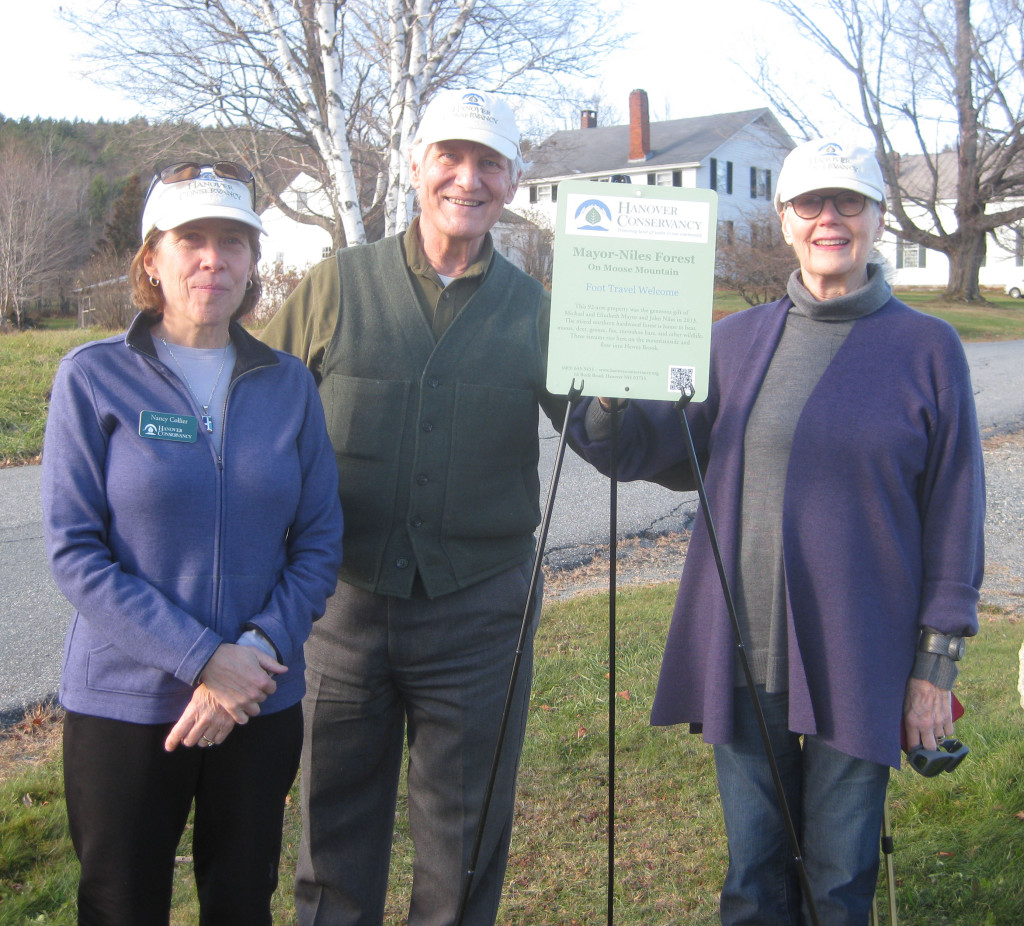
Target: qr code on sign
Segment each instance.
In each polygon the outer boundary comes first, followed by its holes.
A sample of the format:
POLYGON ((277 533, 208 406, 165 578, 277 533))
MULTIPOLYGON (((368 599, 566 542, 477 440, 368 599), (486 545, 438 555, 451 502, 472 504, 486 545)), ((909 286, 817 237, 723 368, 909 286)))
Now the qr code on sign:
POLYGON ((669 366, 668 371, 668 388, 670 392, 676 392, 681 394, 685 391, 695 391, 695 385, 694 379, 695 371, 695 367, 679 366, 669 366))

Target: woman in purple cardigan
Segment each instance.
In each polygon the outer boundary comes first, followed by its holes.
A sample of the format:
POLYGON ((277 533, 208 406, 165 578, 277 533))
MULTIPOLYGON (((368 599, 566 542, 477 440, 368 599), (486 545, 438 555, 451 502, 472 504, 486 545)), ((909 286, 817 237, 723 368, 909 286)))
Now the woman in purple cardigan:
MULTIPOLYGON (((686 412, 706 477, 706 490, 760 703, 764 711, 821 923, 837 926, 867 924, 877 876, 878 843, 890 765, 899 769, 901 726, 910 746, 934 747, 953 732, 950 697, 964 638, 978 631, 976 608, 983 571, 984 476, 980 440, 966 358, 954 329, 895 300, 880 268, 867 260, 883 228, 884 183, 872 152, 824 138, 798 146, 784 161, 775 198, 784 236, 800 261, 781 300, 732 315, 713 326, 709 397, 686 412)), ((658 725, 687 722, 713 744, 731 859, 721 898, 722 924, 800 924, 802 892, 745 680, 739 670, 730 621, 704 521, 698 518, 685 564, 651 718, 658 725)), ((652 478, 675 467, 689 471, 683 433, 671 403, 635 402, 616 412, 608 399, 585 402, 574 412, 573 436, 598 469, 609 469, 611 418, 619 414, 620 479, 652 478)))

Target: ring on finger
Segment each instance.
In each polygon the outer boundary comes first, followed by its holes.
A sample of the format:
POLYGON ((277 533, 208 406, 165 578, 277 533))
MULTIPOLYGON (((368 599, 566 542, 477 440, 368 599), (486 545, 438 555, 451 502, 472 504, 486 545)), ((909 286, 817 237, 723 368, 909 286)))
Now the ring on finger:
POLYGON ((215 745, 214 741, 208 738, 208 737, 204 735, 201 737, 201 741, 208 746, 215 745))

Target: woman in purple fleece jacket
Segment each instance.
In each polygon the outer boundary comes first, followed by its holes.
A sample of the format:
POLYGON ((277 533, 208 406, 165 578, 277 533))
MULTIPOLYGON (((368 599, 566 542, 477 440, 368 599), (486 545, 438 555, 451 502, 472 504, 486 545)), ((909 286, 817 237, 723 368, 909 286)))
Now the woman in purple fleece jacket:
MULTIPOLYGON (((766 718, 820 921, 831 926, 867 924, 877 876, 879 835, 890 766, 899 768, 901 727, 909 745, 931 748, 954 731, 949 699, 965 637, 977 632, 976 608, 983 570, 984 476, 979 434, 965 355, 953 328, 894 299, 879 266, 867 262, 884 222, 884 183, 873 152, 824 138, 796 147, 783 164, 775 199, 785 237, 801 264, 789 280, 787 298, 730 316, 713 327, 708 400, 686 410, 695 445, 707 473, 706 488, 754 681, 766 718)), ((698 518, 687 555, 652 714, 653 724, 690 723, 713 746, 731 859, 720 903, 723 925, 796 926, 802 922, 800 885, 743 673, 737 669, 733 632, 704 521, 698 518)), ((676 410, 668 403, 634 402, 620 414, 620 478, 649 478, 690 471, 676 410)), ((613 402, 594 399, 574 411, 573 435, 591 462, 608 471, 613 402)))
POLYGON ((335 586, 341 555, 342 522, 334 457, 314 381, 300 361, 264 346, 235 322, 258 302, 259 219, 251 173, 239 164, 222 162, 176 164, 154 177, 143 214, 143 243, 130 269, 135 299, 142 310, 126 335, 86 344, 64 357, 54 382, 44 448, 43 501, 47 547, 55 582, 76 609, 67 635, 60 696, 65 709, 64 772, 70 832, 82 868, 77 901, 79 924, 144 926, 168 922, 176 849, 194 802, 192 851, 202 924, 268 924, 279 861, 284 802, 297 770, 302 737, 303 644, 335 586))

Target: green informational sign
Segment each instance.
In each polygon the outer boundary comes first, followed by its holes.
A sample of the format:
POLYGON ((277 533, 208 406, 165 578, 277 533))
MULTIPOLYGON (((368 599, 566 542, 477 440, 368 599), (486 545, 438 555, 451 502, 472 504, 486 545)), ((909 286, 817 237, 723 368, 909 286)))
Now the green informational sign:
POLYGON ((561 182, 556 226, 547 383, 549 392, 565 395, 573 384, 590 396, 676 400, 685 386, 693 386, 695 402, 705 400, 708 388, 718 194, 709 190, 575 181, 561 182))

